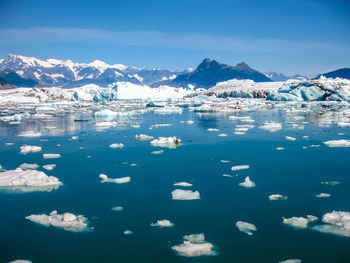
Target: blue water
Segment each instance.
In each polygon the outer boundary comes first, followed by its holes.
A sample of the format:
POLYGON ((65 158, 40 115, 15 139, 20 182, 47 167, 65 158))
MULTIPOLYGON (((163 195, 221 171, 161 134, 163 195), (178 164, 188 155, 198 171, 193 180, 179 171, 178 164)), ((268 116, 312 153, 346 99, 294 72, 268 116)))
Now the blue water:
POLYGON ((297 257, 305 262, 350 262, 350 238, 317 232, 309 229, 295 229, 282 224, 282 217, 314 215, 320 218, 327 212, 338 211, 350 211, 350 166, 349 162, 350 148, 330 148, 321 143, 328 139, 350 139, 350 128, 341 128, 335 125, 328 127, 319 127, 306 117, 307 124, 303 130, 292 128, 288 116, 279 111, 254 112, 240 114, 253 117, 255 127, 242 136, 233 134, 235 124, 243 124, 228 119, 228 115, 205 114, 199 115, 185 110, 182 114, 159 115, 147 113, 134 118, 133 122, 138 122, 142 128, 114 127, 104 131, 95 131, 92 121, 74 122, 77 114, 67 113, 49 125, 65 131, 56 135, 44 135, 38 138, 25 138, 16 136, 22 130, 43 125, 43 121, 32 119, 23 121, 20 125, 0 124, 0 164, 6 169, 14 169, 23 163, 58 164, 54 170, 44 172, 60 179, 64 185, 51 192, 13 193, 0 191, 0 263, 21 258, 39 262, 276 262, 297 257), (81 214, 89 218, 93 231, 86 233, 74 233, 51 227, 47 228, 24 219, 31 214, 49 213, 53 210, 81 214), (182 235, 204 233, 207 241, 215 245, 218 255, 209 257, 187 258, 176 255, 170 247, 182 243, 182 235), (179 136, 183 143, 178 149, 166 149, 163 155, 154 155, 150 153, 161 148, 150 146, 149 141, 137 141, 134 136, 141 133, 154 136, 179 136), (192 190, 199 190, 202 200, 184 201, 172 201, 173 182, 185 181, 193 184, 192 190), (126 184, 100 183, 98 176, 101 172, 111 177, 131 176, 131 182, 126 184), (283 129, 273 133, 258 128, 266 119, 285 123, 283 129), (239 231, 234 224, 239 220, 254 224, 258 230, 252 237, 239 231), (18 148, 24 144, 43 146, 43 152, 21 155, 18 148), (168 219, 176 225, 171 228, 158 229, 149 225, 160 219, 168 219), (248 175, 257 187, 249 189, 238 186, 248 175), (288 196, 288 200, 270 201, 267 196, 278 193, 288 196), (42 159, 42 153, 61 153, 61 159, 42 159), (233 173, 229 168, 242 164, 249 164, 251 168, 233 173), (149 126, 156 123, 172 123, 172 127, 165 127, 149 130, 149 126), (124 149, 109 149, 109 143, 124 143, 124 149), (333 187, 322 185, 321 181, 339 181, 340 185, 333 187), (316 198, 315 194, 323 192, 330 193, 331 198, 316 198), (114 206, 123 206, 125 211, 117 212, 110 210, 114 206), (122 233, 128 228, 135 233, 127 236, 122 233), (218 128, 221 132, 208 132, 206 128, 218 128), (321 144, 318 148, 301 148, 313 144, 321 144), (179 123, 187 120, 194 120, 194 125, 179 123), (73 134, 80 137, 77 141, 68 140, 73 134), (285 136, 296 137, 296 141, 286 141, 285 136), (239 176, 231 178, 223 177, 223 173, 239 176), (227 133, 229 137, 218 137, 218 133, 227 133), (15 146, 5 146, 5 142, 14 142, 15 146), (275 147, 285 147, 285 151, 277 151, 275 147), (220 160, 230 160, 232 163, 221 163, 220 160), (303 139, 304 134, 310 136, 310 140, 303 139), (134 168, 131 163, 138 163, 134 168))

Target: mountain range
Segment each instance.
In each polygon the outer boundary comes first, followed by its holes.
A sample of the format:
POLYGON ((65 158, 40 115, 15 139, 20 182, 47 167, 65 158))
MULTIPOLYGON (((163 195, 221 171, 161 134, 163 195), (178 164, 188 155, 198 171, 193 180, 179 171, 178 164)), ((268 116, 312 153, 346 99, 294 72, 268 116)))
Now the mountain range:
POLYGON ((269 78, 274 81, 286 81, 290 79, 300 79, 298 80, 308 79, 308 77, 298 74, 293 75, 291 76, 287 76, 282 73, 270 72, 264 74, 269 78))
POLYGON ((318 78, 322 75, 328 78, 334 78, 338 77, 341 78, 350 79, 350 68, 342 68, 340 69, 326 73, 322 74, 317 77, 318 78))

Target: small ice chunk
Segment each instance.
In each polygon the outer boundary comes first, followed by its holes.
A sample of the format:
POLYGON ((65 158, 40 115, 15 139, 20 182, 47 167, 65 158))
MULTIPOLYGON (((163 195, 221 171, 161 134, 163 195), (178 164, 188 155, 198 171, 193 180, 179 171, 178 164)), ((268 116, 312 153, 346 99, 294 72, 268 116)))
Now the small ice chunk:
POLYGON ((48 227, 51 226, 62 228, 67 231, 76 232, 80 232, 91 231, 92 229, 93 228, 89 227, 89 222, 87 218, 82 215, 77 215, 77 216, 71 213, 68 213, 58 214, 56 210, 52 212, 48 215, 44 214, 34 215, 27 216, 26 219, 31 221, 48 227))
POLYGON ((210 256, 216 255, 213 244, 209 243, 205 241, 205 236, 202 232, 201 234, 194 234, 182 236, 184 240, 182 244, 178 245, 172 247, 172 249, 176 251, 178 255, 188 257, 210 256))
POLYGON ((78 140, 78 136, 73 136, 72 135, 71 140, 78 140))
POLYGON ((5 146, 13 146, 15 144, 11 142, 7 142, 6 144, 5 142, 5 146))
POLYGON ((189 119, 186 123, 190 125, 194 124, 194 121, 190 120, 189 119))
POLYGON ((251 167, 248 165, 236 165, 238 166, 234 166, 230 169, 233 171, 236 171, 241 170, 248 169, 251 167))
POLYGON ((297 139, 295 138, 290 136, 286 136, 285 139, 290 141, 294 141, 297 139))
POLYGON ((248 175, 245 179, 245 181, 241 183, 239 183, 240 186, 248 188, 251 188, 256 186, 255 183, 250 180, 249 176, 248 175))
POLYGON ((220 137, 227 137, 228 135, 224 133, 217 135, 220 137))
POLYGON ((319 193, 321 194, 316 194, 316 197, 319 198, 327 198, 331 196, 329 193, 319 193))
POLYGON ((288 259, 286 260, 278 262, 281 263, 300 263, 303 261, 299 259, 288 259))
POLYGON ((59 158, 62 156, 60 154, 48 153, 47 154, 43 154, 43 158, 46 159, 54 159, 59 158))
POLYGON ((243 132, 236 131, 234 132, 233 133, 233 134, 240 135, 244 135, 247 133, 243 132))
POLYGON ((116 207, 111 207, 111 210, 114 211, 120 212, 124 210, 125 209, 121 206, 114 206, 116 207))
POLYGON ((154 138, 155 137, 143 134, 138 134, 140 135, 135 135, 135 138, 141 141, 153 140, 154 138))
POLYGON ((33 262, 29 260, 19 259, 17 260, 15 260, 7 263, 31 263, 33 262))
POLYGON ((207 131, 214 132, 220 131, 218 130, 220 129, 213 128, 208 128, 207 131))
POLYGON ((221 176, 228 177, 233 177, 233 176, 228 174, 224 174, 221 176))
POLYGON ((269 195, 269 199, 272 201, 277 200, 287 200, 288 198, 289 197, 279 194, 271 194, 273 195, 269 195))
POLYGON ((342 236, 346 237, 350 237, 350 213, 348 212, 338 211, 334 211, 331 213, 326 213, 322 218, 322 222, 326 224, 317 225, 312 228, 315 230, 324 233, 328 233, 342 236))
POLYGON ((114 178, 110 178, 106 175, 104 174, 100 174, 99 177, 101 179, 101 183, 107 182, 111 182, 119 184, 127 183, 131 181, 131 178, 130 177, 114 178))
POLYGON ((113 149, 120 148, 120 149, 124 147, 124 144, 120 143, 112 143, 114 144, 110 144, 109 147, 109 148, 113 149))
POLYGON ((284 150, 286 148, 282 147, 277 147, 276 150, 284 150))
POLYGON ((18 168, 19 168, 23 170, 35 170, 39 168, 39 165, 37 164, 32 164, 25 163, 21 164, 18 168))
POLYGON ((176 186, 189 187, 193 186, 192 185, 192 184, 185 182, 177 182, 172 185, 176 186))
POLYGON ((56 166, 56 164, 49 164, 47 165, 43 165, 42 167, 47 170, 53 170, 56 166))
POLYGON ((185 190, 179 189, 175 189, 175 190, 171 192, 173 201, 174 200, 195 200, 200 199, 200 193, 197 191, 185 190))
POLYGON ((230 163, 232 161, 226 160, 220 160, 220 162, 225 163, 230 163))
POLYGON ((337 181, 324 181, 320 183, 328 186, 337 186, 341 183, 337 181))
POLYGON ((257 230, 256 226, 250 223, 245 222, 241 221, 237 221, 236 224, 236 226, 240 231, 245 233, 249 235, 253 235, 253 232, 251 231, 257 231, 257 230))
POLYGON ((157 155, 165 153, 164 152, 164 150, 160 150, 158 151, 152 151, 151 154, 157 155))
POLYGON ((17 136, 24 137, 40 137, 42 134, 40 132, 28 131, 24 131, 26 132, 22 132, 17 136))
POLYGON ((328 146, 329 147, 350 147, 350 140, 332 140, 324 142, 324 144, 328 146))
POLYGON ((129 235, 133 234, 133 231, 129 230, 125 230, 124 233, 124 235, 129 235))
POLYGON ((151 226, 154 227, 164 228, 165 227, 173 227, 174 225, 174 223, 172 223, 168 220, 166 219, 162 219, 164 220, 159 220, 155 223, 151 223, 151 226))
POLYGON ((33 153, 38 152, 42 150, 42 147, 38 146, 24 145, 20 147, 20 151, 22 154, 26 154, 31 152, 33 153))
POLYGON ((275 132, 282 129, 282 125, 281 123, 277 123, 272 121, 270 122, 267 121, 263 123, 264 124, 258 127, 261 129, 266 130, 271 132, 275 132))
POLYGON ((163 123, 161 124, 155 124, 150 126, 149 129, 157 128, 162 127, 169 127, 173 125, 171 124, 163 123))
POLYGON ((95 117, 99 118, 114 117, 119 115, 118 112, 116 112, 106 109, 103 110, 95 112, 95 117))
POLYGON ((150 142, 150 143, 152 146, 161 147, 171 148, 171 149, 179 147, 181 144, 181 139, 177 137, 160 137, 157 139, 155 139, 150 142))
POLYGON ((309 223, 317 220, 318 218, 314 216, 310 215, 307 215, 307 218, 301 217, 295 217, 287 218, 283 218, 283 223, 287 225, 291 226, 295 228, 303 229, 307 228, 309 223))

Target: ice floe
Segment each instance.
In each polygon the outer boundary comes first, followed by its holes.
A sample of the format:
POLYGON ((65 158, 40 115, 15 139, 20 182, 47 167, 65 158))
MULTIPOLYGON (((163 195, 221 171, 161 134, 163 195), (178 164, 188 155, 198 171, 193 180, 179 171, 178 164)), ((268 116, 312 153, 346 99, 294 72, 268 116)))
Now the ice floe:
POLYGON ((155 139, 150 142, 151 145, 153 146, 162 147, 171 148, 171 149, 179 147, 181 144, 181 139, 177 137, 160 137, 157 139, 155 139))
POLYGON ((15 260, 7 263, 31 263, 33 262, 29 260, 19 259, 17 260, 15 260))
POLYGON ((135 138, 141 141, 153 140, 154 138, 155 137, 143 134, 138 134, 140 135, 135 135, 135 138))
POLYGON ((241 186, 247 188, 251 188, 256 186, 255 183, 250 180, 249 176, 248 175, 245 179, 245 181, 241 183, 238 184, 241 186))
POLYGON ((219 130, 220 129, 212 128, 208 128, 207 131, 214 132, 218 132, 219 130))
POLYGON ((173 227, 174 225, 174 223, 172 223, 168 220, 166 219, 162 219, 164 220, 159 220, 155 223, 151 223, 151 226, 154 227, 164 228, 167 227, 173 227))
POLYGON ((43 165, 42 167, 47 170, 53 170, 56 166, 56 164, 49 164, 47 165, 43 165))
POLYGON ((282 129, 282 125, 281 123, 277 123, 272 121, 270 122, 266 121, 260 126, 258 127, 261 129, 266 130, 271 132, 275 132, 280 130, 282 129))
POLYGON ((304 229, 307 228, 309 223, 317 220, 318 218, 314 216, 310 215, 307 215, 307 218, 301 217, 295 217, 287 218, 283 218, 283 223, 285 224, 293 227, 296 228, 304 229))
POLYGON ((248 165, 239 165, 231 167, 231 170, 234 171, 243 170, 248 169, 251 167, 248 165))
POLYGON ((189 187, 193 186, 192 185, 192 184, 185 182, 177 182, 172 185, 176 186, 189 187))
POLYGON ((35 170, 27 169, 29 170, 23 170, 19 168, 15 170, 9 170, 4 172, 0 172, 0 188, 17 191, 27 192, 36 191, 50 191, 59 187, 62 183, 56 177, 52 176, 48 176, 43 172, 35 170))
POLYGON ((99 177, 100 178, 102 183, 107 182, 111 182, 119 184, 127 183, 131 181, 131 178, 130 177, 114 178, 110 178, 106 175, 104 174, 100 174, 99 177))
POLYGON ((282 147, 276 147, 276 150, 280 150, 278 151, 283 150, 286 148, 282 147))
POLYGON ((111 207, 111 210, 114 211, 120 212, 124 210, 125 209, 121 206, 114 206, 116 207, 111 207))
POLYGON ((46 159, 56 159, 61 157, 61 156, 60 154, 50 153, 45 153, 47 154, 43 154, 43 158, 46 159))
POLYGON ((312 229, 323 233, 326 233, 338 235, 346 237, 350 237, 350 212, 334 211, 330 213, 326 213, 322 218, 322 221, 324 224, 317 225, 312 227, 312 229))
POLYGON ((300 263, 303 261, 299 259, 288 259, 286 260, 278 262, 281 263, 300 263))
POLYGON ((89 222, 87 218, 82 215, 75 215, 71 213, 68 213, 58 214, 56 210, 53 210, 49 215, 43 214, 36 215, 34 214, 26 217, 26 219, 39 224, 43 225, 47 227, 51 226, 61 228, 67 231, 76 232, 82 232, 91 231, 92 229, 93 228, 89 227, 89 222))
POLYGON ((350 140, 346 140, 342 139, 344 140, 334 140, 326 141, 323 143, 329 147, 350 147, 350 140))
POLYGON ((27 131, 23 132, 19 133, 18 137, 19 136, 24 137, 40 137, 42 134, 39 132, 30 131, 27 131))
POLYGON ((279 194, 271 194, 273 195, 269 195, 269 199, 272 201, 277 200, 287 200, 288 198, 289 197, 279 194))
POLYGON ((109 148, 114 149, 119 148, 123 148, 124 146, 124 144, 120 143, 112 143, 114 144, 110 144, 109 147, 109 148))
POLYGON ((202 232, 201 234, 195 234, 187 235, 183 236, 183 243, 179 245, 173 246, 172 249, 176 251, 178 255, 188 257, 208 256, 212 256, 216 255, 216 252, 213 244, 210 243, 205 241, 205 236, 202 232))
POLYGON ((37 164, 32 164, 25 163, 21 164, 18 168, 19 168, 23 170, 35 170, 39 168, 39 165, 37 164))
POLYGON ((152 151, 151 154, 158 155, 165 153, 164 152, 164 150, 159 150, 157 151, 152 151))
POLYGON ((42 147, 38 146, 24 145, 20 147, 20 151, 22 154, 26 154, 31 152, 33 153, 38 152, 42 150, 42 147))
POLYGON ((257 231, 257 230, 256 226, 250 223, 245 222, 241 221, 237 221, 236 224, 236 226, 240 231, 245 233, 249 235, 253 235, 253 231, 257 231))
POLYGON ((132 235, 134 232, 130 230, 126 230, 122 233, 124 233, 124 235, 132 235))
POLYGON ((171 192, 173 201, 174 200, 196 200, 200 199, 200 193, 197 191, 185 190, 179 189, 175 189, 175 190, 171 192))
POLYGON ((329 193, 322 193, 314 195, 318 198, 327 198, 331 196, 329 193))

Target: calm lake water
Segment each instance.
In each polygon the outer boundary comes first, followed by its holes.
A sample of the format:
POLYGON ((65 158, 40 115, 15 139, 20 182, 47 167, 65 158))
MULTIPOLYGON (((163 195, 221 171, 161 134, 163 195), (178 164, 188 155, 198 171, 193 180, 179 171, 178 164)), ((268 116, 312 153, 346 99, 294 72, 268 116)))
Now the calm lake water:
POLYGON ((350 262, 350 238, 317 232, 310 229, 296 229, 281 223, 283 217, 314 215, 320 218, 326 213, 334 211, 350 211, 350 148, 329 148, 321 142, 334 139, 350 139, 350 127, 339 128, 336 124, 321 128, 311 115, 297 121, 279 110, 243 113, 236 116, 251 116, 254 127, 242 135, 232 134, 236 124, 244 124, 239 121, 229 120, 229 114, 201 114, 185 111, 181 114, 162 115, 151 113, 135 116, 123 125, 97 132, 91 119, 78 113, 66 113, 52 120, 28 119, 17 125, 2 122, 0 128, 0 164, 6 169, 14 169, 23 163, 56 164, 56 168, 51 171, 38 168, 47 174, 57 177, 64 185, 50 192, 13 193, 0 191, 0 263, 18 259, 26 259, 36 262, 251 262, 277 262, 292 258, 302 259, 302 262, 350 262), (69 212, 86 216, 94 230, 86 233, 75 233, 52 227, 45 227, 25 219, 27 215, 48 213, 54 210, 60 213, 69 212), (216 246, 217 256, 190 258, 179 256, 172 250, 172 246, 180 244, 184 235, 204 233, 207 241, 216 246), (182 145, 176 149, 153 147, 149 141, 137 141, 134 136, 139 133, 155 136, 179 136, 182 140, 182 145), (172 183, 184 181, 194 184, 188 189, 200 191, 201 199, 188 201, 172 200, 171 192, 177 188, 172 183), (112 178, 130 176, 132 182, 124 184, 101 183, 98 177, 102 172, 112 178), (253 223, 258 230, 251 236, 239 231, 235 225, 238 220, 253 223), (283 128, 275 133, 257 128, 266 120, 283 123, 283 128), (18 148, 24 144, 41 146, 44 151, 22 155, 18 148), (36 138, 26 138, 17 136, 20 131, 38 129, 44 134, 36 138), (176 225, 170 228, 159 229, 149 225, 161 219, 168 219, 176 225), (257 186, 249 189, 238 185, 247 175, 257 186), (269 201, 269 194, 282 194, 288 196, 288 200, 269 201), (42 153, 61 153, 61 159, 43 159, 42 153), (249 163, 250 169, 232 172, 230 167, 249 163), (172 126, 149 129, 150 125, 169 122, 172 126), (323 185, 321 181, 339 181, 340 185, 333 187, 323 185), (109 149, 111 143, 124 143, 124 149, 109 149), (331 193, 330 198, 315 198, 318 193, 331 193), (304 129, 293 128, 292 124, 304 122, 304 129), (125 209, 120 212, 112 211, 112 206, 121 206, 125 209), (165 154, 155 155, 150 152, 163 149, 165 154), (140 123, 140 128, 129 127, 130 123, 140 123), (296 141, 287 141, 284 136, 296 137, 296 141), (122 234, 127 229, 134 231, 132 235, 122 234), (220 132, 209 132, 207 128, 217 128, 220 132), (194 124, 179 123, 193 119, 194 124), (218 137, 219 133, 226 133, 228 137, 218 137), (5 142, 13 142, 14 146, 5 146, 5 142), (68 140, 73 136, 78 136, 79 140, 68 140), (231 163, 223 163, 219 161, 228 159, 231 163), (84 117, 87 121, 73 121, 84 117), (281 152, 275 147, 285 147, 281 152), (232 178, 221 175, 232 174, 232 178), (316 148, 309 145, 321 145, 316 148), (309 135, 309 139, 301 138, 309 135), (130 166, 134 162, 138 166, 130 166))

